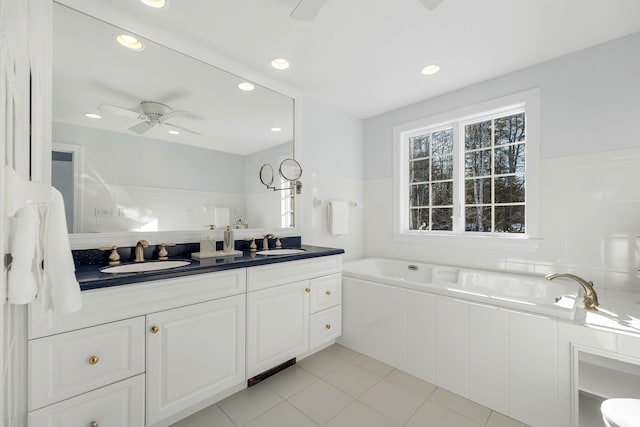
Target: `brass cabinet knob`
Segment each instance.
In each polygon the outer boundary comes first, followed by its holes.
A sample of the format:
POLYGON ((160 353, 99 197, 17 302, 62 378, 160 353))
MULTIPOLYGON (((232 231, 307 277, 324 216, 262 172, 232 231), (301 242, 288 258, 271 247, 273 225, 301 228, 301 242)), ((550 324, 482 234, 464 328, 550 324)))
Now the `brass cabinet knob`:
POLYGON ((310 293, 311 289, 310 288, 306 288, 305 291, 308 293, 310 293))
POLYGON ((89 427, 99 427, 99 423, 97 421, 93 421, 89 423, 89 427))
POLYGON ((89 364, 92 365, 96 365, 99 361, 100 360, 98 356, 91 356, 88 361, 89 364))
POLYGON ((325 327, 326 329, 330 329, 331 327, 331 325, 330 324, 326 324, 325 327))
POLYGON ((160 328, 159 327, 154 325, 150 328, 151 332, 155 334, 156 333, 158 333, 160 328))
POLYGON ((331 291, 329 290, 328 290, 324 293, 328 296, 331 295, 331 291))

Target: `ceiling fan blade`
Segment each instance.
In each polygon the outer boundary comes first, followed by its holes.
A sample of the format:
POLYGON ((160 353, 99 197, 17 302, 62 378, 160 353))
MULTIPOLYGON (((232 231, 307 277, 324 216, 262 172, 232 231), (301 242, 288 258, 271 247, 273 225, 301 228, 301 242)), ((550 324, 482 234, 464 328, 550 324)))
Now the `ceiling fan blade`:
POLYGON ((129 128, 130 131, 140 134, 144 134, 156 125, 153 122, 149 121, 143 121, 129 128))
POLYGON ((426 8, 431 11, 432 11, 440 5, 444 0, 419 0, 425 8, 426 8))
POLYGON ((124 108, 104 103, 97 108, 103 112, 110 113, 130 118, 137 118, 140 116, 140 112, 138 111, 129 110, 124 108))
POLYGON ((291 13, 290 17, 296 20, 305 21, 313 21, 325 4, 327 0, 300 0, 297 5, 291 13))
POLYGON ((165 122, 163 124, 167 126, 175 128, 192 134, 195 135, 201 135, 201 133, 185 128, 177 125, 165 122))

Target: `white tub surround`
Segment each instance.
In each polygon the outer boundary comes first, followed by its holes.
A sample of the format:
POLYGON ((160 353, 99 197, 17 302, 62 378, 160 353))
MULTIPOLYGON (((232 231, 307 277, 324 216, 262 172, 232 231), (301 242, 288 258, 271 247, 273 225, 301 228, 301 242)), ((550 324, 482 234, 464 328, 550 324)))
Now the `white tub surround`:
POLYGON ((640 366, 640 307, 638 294, 600 289, 600 311, 586 312, 581 303, 582 289, 572 281, 545 281, 543 277, 499 273, 446 266, 376 258, 369 258, 343 264, 343 333, 340 343, 530 425, 544 427, 579 427, 578 406, 581 376, 591 374, 584 369, 579 373, 576 347, 640 366))
POLYGON ((543 277, 505 274, 420 263, 378 258, 367 258, 345 264, 345 274, 351 277, 383 284, 448 296, 485 304, 566 319, 573 320, 576 314, 579 287, 572 283, 556 281, 552 282, 545 281, 543 277))

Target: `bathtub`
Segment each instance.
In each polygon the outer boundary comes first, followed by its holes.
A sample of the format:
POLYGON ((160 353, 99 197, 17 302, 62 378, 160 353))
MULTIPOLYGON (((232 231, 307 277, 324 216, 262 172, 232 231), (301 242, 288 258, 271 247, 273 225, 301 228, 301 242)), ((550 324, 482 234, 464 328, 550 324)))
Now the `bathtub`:
POLYGON ((365 258, 364 259, 343 263, 343 276, 377 283, 437 294, 490 305, 534 313, 574 321, 579 291, 577 284, 558 281, 549 282, 540 277, 475 270, 379 258, 365 258))

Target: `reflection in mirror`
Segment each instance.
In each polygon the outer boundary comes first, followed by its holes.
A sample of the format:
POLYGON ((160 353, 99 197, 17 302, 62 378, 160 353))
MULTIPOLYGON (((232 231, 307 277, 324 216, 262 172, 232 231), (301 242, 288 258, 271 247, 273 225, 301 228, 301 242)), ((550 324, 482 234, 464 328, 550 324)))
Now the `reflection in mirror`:
POLYGON ((74 233, 205 230, 205 225, 212 224, 221 227, 241 220, 252 228, 276 228, 293 226, 293 195, 266 193, 255 179, 255 170, 265 163, 278 163, 294 155, 293 132, 293 99, 256 84, 250 92, 237 87, 246 80, 140 37, 144 49, 137 51, 129 50, 116 43, 117 35, 130 33, 61 5, 54 3, 53 50, 53 131, 52 182, 65 196, 69 229, 74 233), (273 127, 281 128, 280 132, 270 131, 273 127))

